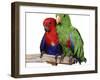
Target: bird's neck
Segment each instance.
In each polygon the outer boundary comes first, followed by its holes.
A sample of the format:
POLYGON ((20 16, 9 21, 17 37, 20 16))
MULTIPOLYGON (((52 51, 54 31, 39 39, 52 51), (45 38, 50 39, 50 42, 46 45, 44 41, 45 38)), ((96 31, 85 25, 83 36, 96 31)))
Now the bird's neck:
POLYGON ((54 32, 55 30, 56 32, 56 27, 52 26, 51 25, 50 30, 54 32))

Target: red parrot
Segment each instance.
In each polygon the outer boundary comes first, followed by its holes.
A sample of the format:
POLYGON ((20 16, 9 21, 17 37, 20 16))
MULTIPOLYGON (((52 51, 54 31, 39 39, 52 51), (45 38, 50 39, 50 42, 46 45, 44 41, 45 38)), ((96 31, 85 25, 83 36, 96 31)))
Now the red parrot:
POLYGON ((56 20, 53 18, 48 18, 44 20, 43 24, 46 32, 45 31, 45 36, 46 42, 48 46, 52 45, 53 46, 58 44, 59 43, 58 38, 58 36, 56 30, 56 20))
POLYGON ((59 43, 58 36, 56 29, 56 20, 53 18, 46 18, 43 22, 44 30, 45 28, 45 33, 42 39, 40 46, 41 56, 39 57, 42 57, 44 53, 47 53, 49 55, 54 55, 56 60, 56 64, 57 62, 57 56, 60 55, 61 55, 62 51, 61 47, 59 43))

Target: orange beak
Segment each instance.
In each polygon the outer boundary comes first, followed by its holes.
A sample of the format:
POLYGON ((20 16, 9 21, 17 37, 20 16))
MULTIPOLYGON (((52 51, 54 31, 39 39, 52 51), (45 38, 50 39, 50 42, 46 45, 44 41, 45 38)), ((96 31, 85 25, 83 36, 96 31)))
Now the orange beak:
POLYGON ((57 24, 61 23, 61 19, 60 16, 57 16, 56 18, 56 22, 57 24))

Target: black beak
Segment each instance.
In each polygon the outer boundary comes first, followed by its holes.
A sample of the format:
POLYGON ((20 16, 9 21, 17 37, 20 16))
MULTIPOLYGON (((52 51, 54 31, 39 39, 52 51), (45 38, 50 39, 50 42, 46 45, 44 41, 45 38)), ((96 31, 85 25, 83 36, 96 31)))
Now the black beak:
POLYGON ((46 32, 49 32, 49 29, 46 27, 44 28, 46 32))

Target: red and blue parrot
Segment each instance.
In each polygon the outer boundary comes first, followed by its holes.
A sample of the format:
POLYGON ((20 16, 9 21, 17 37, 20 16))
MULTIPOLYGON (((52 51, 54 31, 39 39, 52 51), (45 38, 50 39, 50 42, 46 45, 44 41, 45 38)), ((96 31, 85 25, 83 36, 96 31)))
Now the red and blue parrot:
POLYGON ((60 43, 59 45, 58 35, 56 29, 56 20, 53 18, 47 18, 43 21, 43 25, 44 27, 45 33, 41 41, 40 47, 40 51, 41 53, 40 57, 41 59, 44 53, 45 53, 49 55, 54 55, 56 60, 56 65, 57 63, 57 57, 62 54, 62 49, 60 43))

